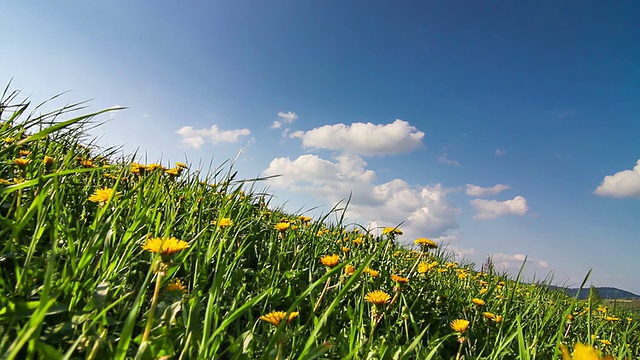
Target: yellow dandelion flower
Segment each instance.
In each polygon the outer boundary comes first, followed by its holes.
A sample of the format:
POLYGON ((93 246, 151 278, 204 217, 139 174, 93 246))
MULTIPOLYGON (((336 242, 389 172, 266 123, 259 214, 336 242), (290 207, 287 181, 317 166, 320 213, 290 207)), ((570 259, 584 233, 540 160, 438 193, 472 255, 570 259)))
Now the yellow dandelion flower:
POLYGON ((391 279, 399 284, 404 284, 409 282, 409 279, 398 275, 392 274, 391 277, 391 279))
POLYGON ((606 321, 615 322, 620 320, 620 318, 612 316, 606 316, 605 319, 606 321))
POLYGON ((43 164, 46 166, 52 166, 55 161, 56 160, 52 157, 48 156, 45 155, 43 159, 43 164))
POLYGON ((283 232, 290 228, 290 223, 288 222, 280 222, 276 224, 274 228, 278 231, 281 232, 283 232))
POLYGON ((374 278, 378 276, 379 276, 379 271, 372 269, 368 267, 367 266, 364 270, 363 268, 363 272, 368 274, 372 277, 374 278))
POLYGON ((481 294, 481 295, 487 292, 489 290, 485 287, 484 287, 479 290, 479 294, 481 294))
POLYGON ((377 290, 370 292, 365 296, 365 300, 377 306, 379 305, 383 305, 389 302, 391 298, 391 296, 385 292, 381 290, 377 290))
POLYGON ((80 165, 86 168, 94 168, 95 166, 92 160, 88 159, 85 159, 80 161, 80 165))
POLYGON ((212 222, 215 226, 216 225, 221 228, 229 227, 234 225, 233 221, 229 218, 221 218, 220 220, 212 222))
POLYGON ((350 264, 345 265, 345 266, 343 270, 345 274, 345 275, 350 276, 354 274, 356 270, 355 267, 350 264))
POLYGON ((180 175, 181 171, 181 169, 179 168, 173 168, 165 170, 165 174, 169 175, 171 177, 176 177, 180 175))
POLYGON ((299 314, 299 312, 292 312, 287 315, 287 313, 283 311, 275 311, 277 312, 272 312, 268 314, 261 316, 260 319, 269 323, 277 327, 278 327, 283 320, 287 318, 287 324, 294 320, 299 314))
POLYGON ((180 162, 176 162, 175 164, 176 168, 185 169, 189 168, 188 167, 185 163, 180 162))
POLYGON ((612 345, 611 341, 610 341, 606 339, 600 339, 599 342, 603 345, 609 346, 612 345))
POLYGON ((588 345, 585 345, 581 343, 577 343, 574 348, 573 356, 570 355, 567 347, 563 344, 560 345, 560 348, 563 360, 613 360, 613 357, 609 356, 601 357, 598 353, 596 349, 588 345))
POLYGON ((17 158, 13 160, 13 162, 14 164, 20 167, 25 167, 33 161, 31 159, 17 158))
POLYGON ((298 219, 304 224, 309 223, 312 219, 311 217, 307 217, 307 216, 300 215, 299 217, 298 215, 298 219))
POLYGON ((355 244, 357 245, 361 245, 363 243, 363 239, 362 236, 360 236, 358 237, 351 242, 355 244))
POLYGON ((341 250, 342 252, 346 253, 350 252, 350 248, 343 246, 342 245, 341 250))
POLYGON ((165 238, 151 238, 146 241, 142 248, 150 252, 155 253, 160 253, 164 256, 169 256, 180 251, 185 249, 189 247, 189 245, 186 241, 180 240, 174 237, 165 238))
POLYGON ((145 167, 147 171, 151 171, 150 172, 160 169, 164 171, 165 169, 162 165, 155 163, 151 163, 153 164, 150 164, 145 167))
POLYGON ((13 183, 5 179, 0 179, 0 184, 3 185, 9 185, 13 183))
POLYGON ((168 284, 166 288, 167 291, 172 292, 178 292, 178 291, 184 294, 188 293, 187 292, 187 289, 185 285, 179 279, 175 279, 175 280, 168 284))
POLYGON ((20 156, 24 156, 25 157, 30 155, 31 153, 31 151, 27 150, 19 150, 19 154, 20 156))
POLYGON ((468 328, 470 323, 468 320, 462 319, 457 319, 452 321, 450 325, 453 330, 460 333, 465 332, 468 328))
POLYGON ((490 320, 491 320, 495 319, 496 315, 490 312, 483 312, 482 315, 486 318, 490 320))
POLYGON ((9 145, 15 142, 16 140, 15 138, 11 137, 5 137, 3 140, 3 142, 7 145, 9 145))
POLYGON ((333 255, 327 255, 323 256, 320 258, 320 262, 326 266, 331 268, 337 265, 340 259, 339 255, 335 254, 331 254, 333 255))
POLYGON ((113 193, 113 189, 107 187, 103 187, 105 188, 95 190, 95 191, 88 199, 89 201, 96 202, 100 203, 105 202, 110 198, 113 193))
POLYGON ((438 245, 432 240, 425 238, 417 238, 414 242, 414 244, 421 246, 421 248, 426 249, 434 249, 438 247, 438 245))
POLYGON ((400 229, 393 227, 385 227, 383 230, 382 234, 384 235, 388 235, 392 236, 397 235, 402 235, 403 233, 400 229))
POLYGON ((485 301, 481 299, 477 298, 473 298, 472 301, 475 305, 480 306, 481 306, 485 305, 485 301))

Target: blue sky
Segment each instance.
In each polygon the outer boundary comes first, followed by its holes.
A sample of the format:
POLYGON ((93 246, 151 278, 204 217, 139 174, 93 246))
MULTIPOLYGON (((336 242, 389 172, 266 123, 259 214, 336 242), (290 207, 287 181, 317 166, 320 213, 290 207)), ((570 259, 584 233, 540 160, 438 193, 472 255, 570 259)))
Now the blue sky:
POLYGON ((592 267, 591 283, 598 286, 614 286, 640 293, 638 256, 640 252, 640 66, 640 2, 518 2, 336 1, 128 2, 22 1, 10 0, 0 3, 4 55, 0 59, 0 83, 8 83, 36 102, 71 89, 58 103, 89 100, 93 110, 119 105, 128 107, 93 132, 103 145, 123 145, 127 153, 138 149, 151 161, 185 161, 215 165, 237 157, 235 167, 242 178, 276 174, 284 175, 266 184, 275 196, 274 204, 285 204, 292 211, 320 206, 325 210, 353 193, 348 217, 363 224, 389 226, 404 221, 404 242, 425 236, 437 239, 464 258, 481 264, 491 254, 495 263, 515 272, 527 255, 526 277, 553 275, 556 282, 577 286, 592 267))

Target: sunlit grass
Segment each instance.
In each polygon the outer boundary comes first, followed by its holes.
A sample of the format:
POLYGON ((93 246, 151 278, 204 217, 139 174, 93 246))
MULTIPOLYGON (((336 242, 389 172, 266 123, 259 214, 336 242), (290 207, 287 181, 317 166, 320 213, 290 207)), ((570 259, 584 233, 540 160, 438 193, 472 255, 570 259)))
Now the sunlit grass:
POLYGON ((18 93, 5 91, 1 101, 0 148, 0 322, 0 352, 7 358, 158 358, 166 355, 175 359, 214 358, 311 359, 315 358, 446 359, 560 359, 562 344, 573 350, 580 343, 616 358, 640 359, 639 332, 635 313, 607 306, 598 300, 580 301, 548 289, 542 284, 522 284, 490 269, 485 273, 458 263, 430 239, 419 238, 409 248, 398 245, 401 228, 376 229, 381 236, 328 219, 343 218, 338 210, 316 219, 270 207, 270 194, 260 193, 261 179, 239 180, 228 164, 204 175, 185 163, 144 164, 131 157, 119 157, 115 149, 101 149, 87 142, 82 128, 99 113, 73 117, 81 103, 42 115, 16 100, 18 93))

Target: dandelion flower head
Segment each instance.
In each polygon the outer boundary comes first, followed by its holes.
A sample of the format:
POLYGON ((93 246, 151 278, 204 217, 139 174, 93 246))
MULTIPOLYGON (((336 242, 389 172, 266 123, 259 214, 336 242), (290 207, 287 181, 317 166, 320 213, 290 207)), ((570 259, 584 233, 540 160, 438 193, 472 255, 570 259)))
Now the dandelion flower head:
POLYGON ((281 322, 283 319, 287 318, 287 324, 294 320, 299 314, 299 312, 293 312, 289 313, 287 317, 287 313, 282 311, 275 311, 277 312, 272 312, 268 314, 261 316, 260 319, 269 323, 277 327, 281 322))

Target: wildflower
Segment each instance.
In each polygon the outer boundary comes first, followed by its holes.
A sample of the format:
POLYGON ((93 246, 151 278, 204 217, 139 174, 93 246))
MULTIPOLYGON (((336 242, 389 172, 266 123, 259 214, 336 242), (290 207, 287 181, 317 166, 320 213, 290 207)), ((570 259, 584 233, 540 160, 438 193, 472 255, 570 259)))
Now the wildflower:
POLYGON ((414 241, 414 244, 418 245, 424 250, 437 248, 438 246, 435 242, 429 239, 425 238, 419 238, 414 241))
POLYGON ((379 305, 383 305, 389 302, 391 298, 391 296, 385 292, 380 290, 377 290, 370 292, 365 296, 365 300, 377 306, 379 305))
POLYGON ((145 167, 147 171, 151 171, 150 172, 160 169, 164 171, 165 169, 162 165, 155 163, 151 163, 153 164, 150 164, 145 167))
POLYGON ((613 357, 609 356, 604 357, 600 357, 596 349, 588 345, 577 343, 574 348, 573 356, 570 355, 567 347, 563 344, 560 345, 560 348, 563 360, 613 360, 613 357))
POLYGON ((13 183, 5 179, 0 179, 0 184, 3 185, 9 185, 13 183))
POLYGON ((355 267, 350 264, 346 264, 348 265, 345 265, 344 270, 345 275, 350 276, 354 274, 356 269, 355 268, 355 267))
POLYGON ((437 266, 437 263, 430 263, 422 262, 418 265, 417 269, 418 273, 424 274, 432 269, 436 266, 437 266))
POLYGON ((612 345, 612 344, 609 340, 605 339, 600 339, 599 342, 603 345, 612 345))
POLYGON ((31 151, 27 150, 19 150, 19 155, 25 157, 30 155, 31 153, 31 151))
POLYGON ((5 145, 9 145, 13 144, 16 140, 15 138, 11 137, 5 137, 3 140, 3 141, 5 145))
POLYGON ((86 168, 93 168, 96 166, 93 163, 93 161, 89 159, 85 159, 80 161, 80 165, 86 168))
POLYGON ((186 169, 188 168, 186 164, 181 162, 176 162, 175 164, 176 168, 182 169, 186 169))
POLYGON ((43 159, 43 164, 46 166, 52 166, 55 161, 56 160, 52 157, 48 156, 45 155, 43 159))
POLYGON ((277 327, 280 325, 281 321, 287 318, 287 324, 294 320, 299 314, 299 312, 290 312, 287 317, 287 313, 282 311, 275 311, 277 312, 272 312, 268 314, 261 316, 260 319, 269 323, 277 327))
POLYGON ((180 240, 174 237, 165 238, 151 238, 146 241, 145 245, 143 245, 142 249, 154 253, 160 253, 164 256, 169 256, 180 251, 185 249, 189 247, 189 245, 186 241, 180 240))
POLYGON ((383 230, 382 234, 385 235, 393 236, 398 235, 402 235, 403 233, 401 230, 394 227, 385 227, 383 230))
POLYGON ((342 248, 341 246, 341 251, 345 253, 348 253, 350 250, 350 248, 343 246, 342 248))
POLYGON ((281 232, 283 232, 290 228, 290 223, 286 222, 280 222, 276 224, 274 228, 278 231, 281 232))
POLYGON ((498 315, 496 315, 490 312, 483 312, 482 314, 486 319, 494 321, 497 323, 499 323, 502 321, 503 317, 504 316, 498 315))
POLYGON ((363 239, 362 236, 360 236, 358 237, 352 241, 353 243, 357 245, 361 245, 363 243, 363 239))
POLYGON ((481 295, 487 292, 489 290, 485 287, 484 287, 479 290, 479 294, 481 294, 481 295))
POLYGON ((462 333, 466 331, 467 330, 470 323, 468 320, 462 319, 457 319, 452 321, 450 325, 452 329, 456 332, 462 333))
POLYGON ((165 174, 169 175, 171 177, 175 177, 180 175, 181 169, 177 168, 171 168, 173 169, 169 169, 165 170, 165 174))
POLYGON ((612 322, 620 320, 620 318, 613 316, 606 316, 604 319, 608 321, 611 321, 612 322))
POLYGON ((338 254, 335 254, 331 255, 326 255, 321 257, 320 260, 321 263, 330 268, 335 267, 338 263, 340 258, 338 254))
POLYGON ((186 286, 179 279, 175 279, 174 281, 167 285, 166 290, 170 292, 178 291, 184 294, 188 293, 187 292, 186 286))
POLYGON ((298 216, 298 219, 304 224, 309 223, 312 219, 312 218, 305 216, 302 215, 298 216))
POLYGON ((372 268, 366 267, 367 268, 363 269, 363 272, 368 274, 372 277, 374 278, 378 276, 379 276, 379 271, 371 269, 372 268))
POLYGON ((472 301, 475 305, 480 306, 481 306, 485 305, 485 301, 481 299, 477 298, 473 298, 472 301))
POLYGON ((88 199, 89 201, 101 203, 105 202, 111 197, 113 193, 113 189, 106 187, 105 187, 101 189, 97 189, 88 199))
POLYGON ((391 279, 399 284, 404 284, 409 282, 409 279, 404 277, 393 274, 391 275, 391 279))
POLYGON ((14 164, 20 167, 25 167, 29 164, 30 164, 32 160, 31 159, 17 158, 13 160, 14 164))
POLYGON ((215 225, 216 225, 221 228, 229 227, 234 225, 233 221, 229 218, 222 218, 216 222, 211 222, 215 225))
POLYGON ((141 164, 137 163, 131 163, 130 165, 130 169, 131 173, 136 174, 134 175, 139 175, 146 170, 145 166, 141 164))

